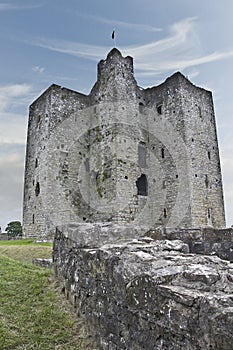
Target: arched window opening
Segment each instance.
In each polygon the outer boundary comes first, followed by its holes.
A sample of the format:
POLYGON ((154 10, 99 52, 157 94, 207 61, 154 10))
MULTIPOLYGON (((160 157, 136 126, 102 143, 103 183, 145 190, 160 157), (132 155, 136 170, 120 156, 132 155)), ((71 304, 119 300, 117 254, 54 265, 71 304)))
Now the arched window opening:
POLYGON ((142 113, 144 109, 144 105, 141 101, 139 104, 139 112, 142 113))
POLYGON ((148 194, 148 187, 147 178, 145 174, 143 174, 137 179, 136 184, 138 193, 137 193, 138 195, 147 196, 148 194))
POLYGON ((36 157, 35 164, 35 168, 39 167, 38 166, 38 159, 36 157))
POLYGON ((164 218, 167 218, 167 211, 165 207, 164 210, 164 218))

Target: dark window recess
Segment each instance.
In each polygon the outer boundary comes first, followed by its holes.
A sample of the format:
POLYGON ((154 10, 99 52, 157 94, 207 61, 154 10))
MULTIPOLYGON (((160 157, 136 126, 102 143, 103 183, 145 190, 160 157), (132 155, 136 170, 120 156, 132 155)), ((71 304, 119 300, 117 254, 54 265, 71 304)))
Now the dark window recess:
POLYGON ((36 184, 35 190, 35 194, 37 197, 40 193, 40 185, 38 181, 36 184))
POLYGON ((164 218, 167 218, 167 211, 165 207, 164 210, 164 218))
POLYGON ((36 157, 35 164, 35 168, 39 167, 38 166, 38 159, 36 157))
POLYGON ((209 182, 208 175, 205 175, 205 183, 207 189, 209 186, 209 182))
POLYGON ((209 150, 208 153, 208 159, 211 160, 211 154, 209 150))
POLYGON ((164 158, 165 156, 164 148, 162 148, 161 151, 161 157, 164 158))
POLYGON ((162 113, 162 105, 158 105, 157 108, 157 112, 160 116, 162 113))
POLYGON ((145 174, 143 174, 137 179, 136 184, 138 193, 137 193, 138 195, 147 196, 148 194, 148 187, 147 178, 145 174))
POLYGON ((128 176, 126 174, 125 179, 128 179, 128 176))
POLYGON ((208 219, 212 218, 211 217, 211 211, 208 207, 207 216, 208 214, 208 219))
POLYGON ((35 224, 35 214, 33 214, 32 217, 32 224, 35 224))
POLYGON ((199 117, 202 118, 202 112, 200 107, 198 107, 199 117))
POLYGON ((162 187, 164 190, 166 187, 166 180, 163 180, 162 187))

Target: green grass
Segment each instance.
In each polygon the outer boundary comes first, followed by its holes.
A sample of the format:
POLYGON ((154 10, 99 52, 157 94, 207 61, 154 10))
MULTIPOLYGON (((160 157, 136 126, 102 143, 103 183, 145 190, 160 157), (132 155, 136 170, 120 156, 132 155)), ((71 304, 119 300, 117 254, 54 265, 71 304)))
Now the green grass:
MULTIPOLYGON (((73 349, 80 350, 95 349, 83 343, 88 339, 83 322, 74 314, 71 307, 65 299, 63 295, 61 296, 51 271, 17 261, 10 258, 4 254, 0 254, 0 350, 56 350, 66 350, 73 349)), ((8 256, 10 249, 25 248, 25 246, 13 246, 1 247, 2 248, 8 249, 8 256)), ((29 254, 34 247, 29 245, 28 250, 29 254)), ((50 249, 50 247, 40 247, 44 249, 50 249)), ((18 259, 18 255, 14 258, 18 259)))
POLYGON ((31 239, 24 239, 22 240, 16 240, 0 241, 0 254, 4 254, 6 256, 21 262, 26 263, 32 263, 33 258, 43 258, 48 259, 52 257, 52 244, 50 243, 36 243, 31 239))
POLYGON ((37 245, 44 246, 52 246, 52 243, 46 242, 34 243, 36 242, 32 239, 20 239, 18 240, 6 240, 0 241, 0 246, 6 246, 4 245, 15 246, 13 245, 20 246, 29 246, 27 245, 34 246, 39 246, 37 245))

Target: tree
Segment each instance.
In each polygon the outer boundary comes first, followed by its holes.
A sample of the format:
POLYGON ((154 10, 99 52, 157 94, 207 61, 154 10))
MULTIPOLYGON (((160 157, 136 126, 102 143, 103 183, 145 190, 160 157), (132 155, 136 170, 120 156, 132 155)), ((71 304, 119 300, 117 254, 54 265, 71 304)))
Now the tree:
POLYGON ((18 221, 13 221, 9 223, 8 224, 6 228, 7 235, 11 237, 22 236, 22 226, 20 222, 18 221))

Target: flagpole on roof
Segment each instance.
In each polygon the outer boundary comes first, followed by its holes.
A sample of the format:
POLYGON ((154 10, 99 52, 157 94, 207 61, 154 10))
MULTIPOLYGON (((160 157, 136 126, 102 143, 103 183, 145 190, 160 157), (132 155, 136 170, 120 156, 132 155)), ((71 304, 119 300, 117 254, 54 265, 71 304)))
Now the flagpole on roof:
POLYGON ((111 36, 114 41, 114 47, 116 47, 116 41, 115 28, 112 32, 112 36, 111 36))

